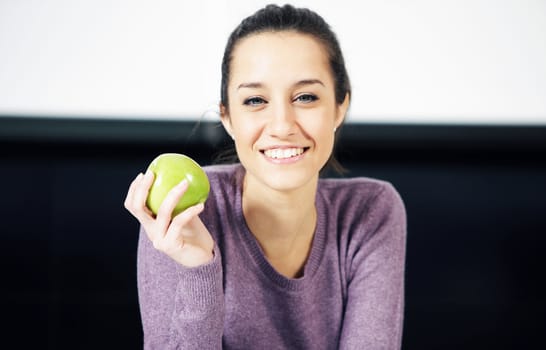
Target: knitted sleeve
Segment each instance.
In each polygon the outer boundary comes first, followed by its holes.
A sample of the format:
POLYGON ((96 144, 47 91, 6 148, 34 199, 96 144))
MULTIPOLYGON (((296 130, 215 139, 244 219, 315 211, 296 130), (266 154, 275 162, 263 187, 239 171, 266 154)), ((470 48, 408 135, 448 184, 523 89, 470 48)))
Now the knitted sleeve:
POLYGON ((385 183, 371 200, 364 201, 355 220, 360 222, 354 226, 355 230, 348 249, 347 270, 348 282, 346 307, 340 340, 340 349, 401 349, 404 297, 404 280, 406 241, 406 214, 402 200, 394 188, 389 183, 385 183))
POLYGON ((224 304, 222 282, 222 268, 220 251, 215 247, 213 260, 209 263, 198 267, 186 268, 154 248, 141 227, 138 249, 137 268, 138 293, 144 336, 144 349, 221 349, 224 317, 224 304))

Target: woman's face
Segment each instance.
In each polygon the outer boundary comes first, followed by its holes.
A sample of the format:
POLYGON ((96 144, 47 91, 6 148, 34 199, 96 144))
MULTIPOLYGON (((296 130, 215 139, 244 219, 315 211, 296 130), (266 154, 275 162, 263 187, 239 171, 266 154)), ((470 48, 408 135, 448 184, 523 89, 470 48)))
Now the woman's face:
POLYGON ((228 86, 229 110, 222 110, 222 121, 227 131, 234 139, 238 156, 247 172, 247 180, 255 180, 275 190, 287 191, 299 188, 317 179, 320 169, 324 166, 331 154, 334 142, 334 130, 342 123, 349 101, 348 95, 343 104, 339 105, 335 102, 334 81, 329 65, 327 53, 321 45, 311 36, 289 31, 262 33, 250 36, 241 40, 234 49, 228 86))

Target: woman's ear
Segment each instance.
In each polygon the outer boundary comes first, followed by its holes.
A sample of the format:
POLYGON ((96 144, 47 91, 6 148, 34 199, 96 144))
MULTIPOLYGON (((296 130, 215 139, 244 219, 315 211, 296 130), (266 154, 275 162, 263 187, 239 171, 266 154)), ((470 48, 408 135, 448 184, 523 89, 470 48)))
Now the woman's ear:
POLYGON ((335 123, 335 129, 337 129, 343 122, 346 116, 350 103, 350 95, 351 94, 347 93, 343 102, 337 106, 337 113, 335 123))
POLYGON ((234 139, 231 122, 227 108, 221 103, 220 104, 220 118, 223 126, 226 131, 231 138, 234 139))

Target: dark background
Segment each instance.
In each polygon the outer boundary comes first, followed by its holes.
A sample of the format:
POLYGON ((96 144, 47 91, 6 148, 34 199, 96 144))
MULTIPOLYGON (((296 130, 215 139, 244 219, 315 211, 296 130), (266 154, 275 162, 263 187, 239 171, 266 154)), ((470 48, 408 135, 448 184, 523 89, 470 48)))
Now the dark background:
MULTIPOLYGON (((408 211, 408 231, 404 349, 517 349, 546 348, 543 333, 546 328, 545 246, 546 220, 546 127, 458 125, 403 125, 351 124, 344 127, 338 149, 338 159, 351 172, 345 176, 371 176, 391 181, 402 195, 408 211)), ((0 182, 3 188, 0 204, 2 285, 0 299, 3 320, 2 347, 66 349, 136 349, 143 345, 136 290, 136 252, 138 224, 122 206, 129 183, 159 152, 187 153, 203 165, 212 163, 217 153, 229 143, 219 124, 186 122, 83 119, 28 118, 0 116, 0 182)))

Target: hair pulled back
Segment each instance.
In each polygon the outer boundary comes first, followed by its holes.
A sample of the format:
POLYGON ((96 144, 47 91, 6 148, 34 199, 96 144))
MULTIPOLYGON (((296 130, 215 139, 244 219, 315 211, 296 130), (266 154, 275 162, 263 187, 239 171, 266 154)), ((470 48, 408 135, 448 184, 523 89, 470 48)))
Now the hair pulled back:
POLYGON ((233 56, 233 50, 240 40, 251 35, 269 31, 273 32, 282 31, 293 31, 312 36, 322 44, 328 55, 330 67, 335 83, 335 97, 338 104, 342 103, 347 95, 352 91, 344 60, 337 37, 323 18, 316 13, 306 8, 296 8, 288 4, 281 7, 277 5, 268 5, 242 21, 229 36, 225 49, 222 61, 221 72, 221 103, 227 110, 229 103, 227 88, 230 77, 230 67, 233 56))

